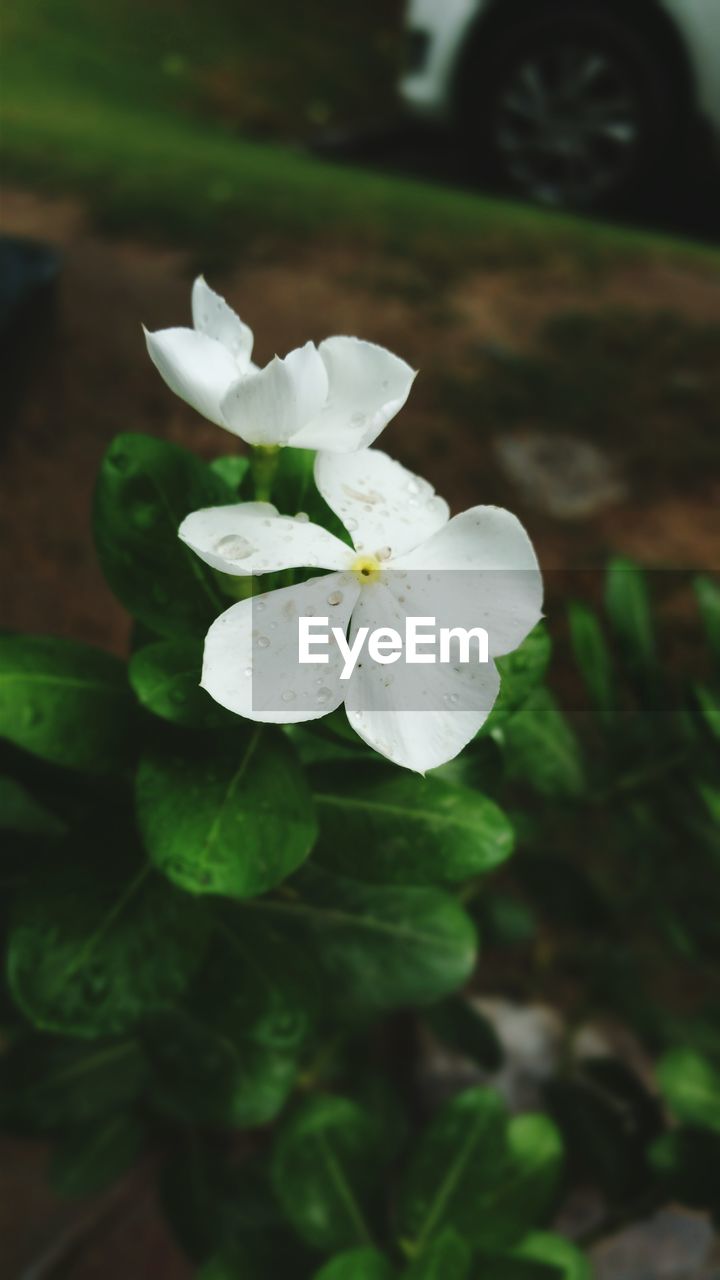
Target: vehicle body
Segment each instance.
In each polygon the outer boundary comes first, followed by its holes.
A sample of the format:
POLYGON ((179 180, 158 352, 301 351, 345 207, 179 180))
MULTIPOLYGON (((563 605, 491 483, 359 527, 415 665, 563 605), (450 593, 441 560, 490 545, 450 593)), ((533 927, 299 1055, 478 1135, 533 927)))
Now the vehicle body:
POLYGON ((694 126, 701 125, 720 156, 720 0, 410 0, 406 12, 407 60, 399 88, 404 104, 416 115, 460 128, 477 155, 504 181, 526 195, 546 203, 582 207, 605 206, 636 190, 669 158, 671 148, 684 148, 694 126))

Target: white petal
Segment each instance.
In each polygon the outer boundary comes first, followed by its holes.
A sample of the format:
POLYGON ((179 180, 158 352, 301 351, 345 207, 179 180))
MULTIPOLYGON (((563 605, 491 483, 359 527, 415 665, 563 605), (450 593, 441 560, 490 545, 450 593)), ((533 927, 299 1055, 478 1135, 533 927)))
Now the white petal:
POLYGON ((315 464, 315 481, 320 492, 351 534, 357 550, 370 555, 382 550, 393 558, 423 542, 448 521, 449 508, 428 482, 414 475, 380 450, 365 450, 354 454, 318 453, 315 464))
MULTIPOLYGON (((393 571, 410 571, 409 583, 414 594, 413 607, 417 616, 435 616, 441 626, 484 626, 488 632, 490 654, 500 656, 516 648, 542 617, 543 584, 536 556, 529 538, 521 523, 512 513, 498 507, 478 506, 456 516, 424 544, 393 562, 393 571)), ((395 576, 392 588, 401 589, 395 576)))
POLYGON ((223 400, 222 409, 227 425, 250 444, 284 444, 309 420, 317 414, 326 400, 328 384, 325 367, 314 344, 309 341, 304 347, 294 350, 282 359, 276 356, 264 369, 247 375, 231 386, 223 400))
POLYGON ((211 337, 187 328, 172 328, 152 333, 144 330, 150 358, 171 390, 209 420, 220 426, 226 425, 220 407, 223 398, 238 375, 237 363, 226 347, 211 337))
POLYGON ((406 362, 380 346, 351 337, 338 336, 323 340, 318 349, 326 369, 329 383, 327 401, 320 413, 305 425, 293 441, 294 446, 342 452, 351 452, 368 447, 404 405, 416 374, 406 362))
POLYGON ((204 562, 225 573, 240 576, 301 567, 336 569, 346 568, 352 557, 351 549, 328 531, 310 522, 279 514, 271 503, 241 503, 232 505, 201 509, 188 515, 179 528, 178 535, 204 562))
MULTIPOLYGON (((401 766, 423 773, 452 759, 472 740, 491 711, 500 686, 500 679, 494 664, 435 665, 407 665, 402 658, 391 665, 376 664, 366 655, 353 671, 345 701, 348 720, 360 737, 374 749, 401 766)), ((403 635, 405 613, 386 585, 381 581, 363 588, 352 618, 351 643, 359 626, 392 627, 403 635)))
POLYGON ((217 340, 228 349, 235 359, 239 372, 245 371, 249 366, 254 340, 252 331, 229 306, 222 297, 208 286, 203 276, 198 276, 194 282, 192 290, 192 316, 195 330, 217 340))
POLYGON ((215 621, 206 636, 201 684, 214 699, 229 710, 254 720, 272 723, 292 723, 319 718, 334 710, 341 704, 347 686, 339 681, 343 662, 336 644, 328 647, 329 663, 320 665, 298 663, 298 616, 330 617, 330 625, 346 629, 360 589, 353 575, 335 573, 234 604, 215 621))

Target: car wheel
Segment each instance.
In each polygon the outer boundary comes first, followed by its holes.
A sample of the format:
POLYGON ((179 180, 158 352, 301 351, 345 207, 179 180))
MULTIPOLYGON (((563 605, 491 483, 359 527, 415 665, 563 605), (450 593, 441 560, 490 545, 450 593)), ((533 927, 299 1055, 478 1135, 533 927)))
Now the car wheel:
POLYGON ((611 208, 628 202, 658 170, 660 158, 672 134, 671 95, 668 91, 668 77, 659 54, 656 58, 636 30, 619 18, 591 10, 579 15, 576 4, 571 11, 564 6, 494 35, 464 106, 465 123, 479 148, 478 160, 489 161, 494 175, 521 195, 546 205, 578 209, 611 208))

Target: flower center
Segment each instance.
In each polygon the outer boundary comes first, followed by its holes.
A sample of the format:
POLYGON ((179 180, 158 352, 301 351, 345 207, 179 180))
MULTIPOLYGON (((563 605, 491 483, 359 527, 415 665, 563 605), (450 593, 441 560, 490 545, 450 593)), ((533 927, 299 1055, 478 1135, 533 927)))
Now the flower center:
POLYGON ((381 567, 378 558, 373 555, 359 555, 352 563, 350 567, 357 577, 361 584, 366 584, 374 579, 379 575, 381 567))

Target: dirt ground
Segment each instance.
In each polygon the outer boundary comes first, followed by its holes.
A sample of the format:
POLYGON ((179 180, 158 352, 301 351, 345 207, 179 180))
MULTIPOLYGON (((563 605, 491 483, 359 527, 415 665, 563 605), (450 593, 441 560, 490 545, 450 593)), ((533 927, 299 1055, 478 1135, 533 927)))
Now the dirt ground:
MULTIPOLYGON (((385 344, 421 370, 408 405, 386 431, 380 443, 409 466, 428 476, 456 510, 483 501, 506 503, 524 519, 545 568, 598 568, 612 551, 622 551, 648 564, 709 570, 720 565, 720 470, 701 466, 690 483, 675 484, 673 459, 652 458, 654 481, 649 492, 626 465, 623 443, 612 436, 591 442, 599 456, 571 462, 564 484, 584 491, 567 518, 567 498, 537 493, 522 474, 532 420, 514 425, 510 462, 502 463, 504 431, 449 407, 444 394, 449 381, 466 379, 478 352, 531 349, 543 324, 552 314, 617 310, 639 317, 665 312, 695 326, 720 326, 720 276, 710 277, 705 263, 629 262, 598 274, 557 256, 541 267, 459 272, 446 282, 406 258, 330 244, 241 257, 236 268, 207 276, 255 329, 257 360, 333 333, 353 333, 385 344)), ((78 204, 11 189, 4 197, 4 232, 40 238, 60 247, 63 257, 56 321, 49 341, 33 351, 33 369, 19 409, 3 431, 0 491, 0 573, 4 582, 3 627, 72 636, 121 652, 127 644, 128 620, 104 584, 94 558, 89 524, 93 483, 102 452, 117 431, 148 431, 211 456, 236 449, 236 441, 200 418, 167 391, 146 356, 139 323, 155 328, 189 322, 189 281, 204 264, 182 252, 99 235, 78 204)), ((563 470, 566 442, 543 433, 539 447, 563 470)), ((549 481, 541 466, 540 489, 549 481)))

